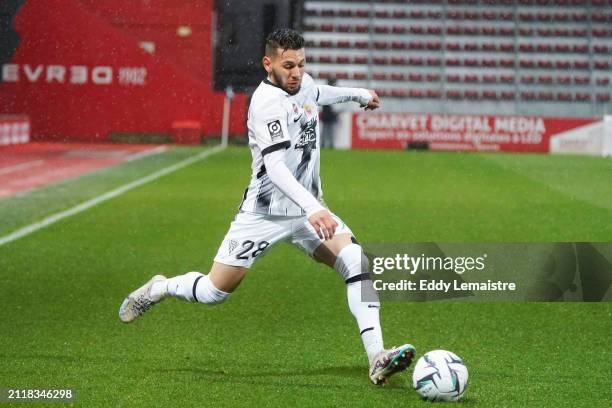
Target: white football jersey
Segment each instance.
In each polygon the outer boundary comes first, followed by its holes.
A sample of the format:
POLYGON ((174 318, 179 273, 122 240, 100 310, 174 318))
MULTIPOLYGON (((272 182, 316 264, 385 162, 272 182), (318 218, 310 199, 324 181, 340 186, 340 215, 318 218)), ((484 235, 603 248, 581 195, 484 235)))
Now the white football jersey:
POLYGON ((285 163, 298 182, 320 200, 322 196, 320 177, 320 144, 317 100, 319 96, 319 89, 310 75, 304 73, 299 93, 291 95, 266 79, 259 85, 252 97, 249 108, 247 125, 248 129, 248 142, 252 155, 252 178, 245 192, 240 207, 241 211, 259 214, 297 216, 306 214, 301 208, 276 188, 267 175, 262 155, 280 149, 286 149, 285 163))

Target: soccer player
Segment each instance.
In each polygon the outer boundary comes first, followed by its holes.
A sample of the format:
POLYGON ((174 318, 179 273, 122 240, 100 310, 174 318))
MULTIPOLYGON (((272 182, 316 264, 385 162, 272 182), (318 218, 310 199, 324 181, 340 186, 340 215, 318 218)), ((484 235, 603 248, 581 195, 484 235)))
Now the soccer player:
POLYGON ((211 269, 208 274, 193 272, 170 278, 158 275, 126 297, 119 310, 119 318, 126 323, 132 322, 153 306, 168 297, 212 305, 223 303, 236 288, 256 260, 280 241, 288 240, 316 260, 336 270, 346 283, 349 309, 356 320, 370 365, 369 376, 373 384, 383 385, 391 375, 408 368, 417 350, 409 344, 389 349, 384 348, 379 316, 379 302, 368 273, 368 260, 349 227, 323 204, 320 177, 320 143, 317 106, 354 101, 367 110, 377 109, 381 103, 373 90, 317 85, 305 71, 304 38, 297 31, 281 28, 267 36, 263 65, 268 75, 261 83, 252 96, 247 121, 249 144, 252 156, 252 178, 245 191, 237 214, 219 248, 211 269))

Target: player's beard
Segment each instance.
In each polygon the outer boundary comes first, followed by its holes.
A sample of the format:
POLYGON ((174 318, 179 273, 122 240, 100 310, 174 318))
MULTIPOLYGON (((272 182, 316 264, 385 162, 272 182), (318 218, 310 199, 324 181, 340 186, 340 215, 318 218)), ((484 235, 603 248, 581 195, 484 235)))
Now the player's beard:
POLYGON ((286 87, 286 82, 283 82, 282 78, 273 71, 272 72, 272 76, 274 80, 274 82, 286 92, 290 94, 290 95, 294 95, 298 93, 300 91, 301 85, 301 81, 300 79, 300 84, 295 89, 291 90, 286 87))

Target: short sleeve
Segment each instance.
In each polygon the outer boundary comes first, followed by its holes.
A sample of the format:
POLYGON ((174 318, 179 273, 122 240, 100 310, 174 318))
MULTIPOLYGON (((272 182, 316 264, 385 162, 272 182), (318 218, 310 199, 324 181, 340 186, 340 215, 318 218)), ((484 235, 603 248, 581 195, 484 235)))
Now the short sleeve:
POLYGON ((263 156, 268 153, 281 149, 287 149, 290 145, 290 138, 287 125, 288 111, 279 100, 279 102, 272 103, 259 109, 254 110, 250 119, 251 123, 251 129, 254 135, 255 141, 261 151, 263 156))

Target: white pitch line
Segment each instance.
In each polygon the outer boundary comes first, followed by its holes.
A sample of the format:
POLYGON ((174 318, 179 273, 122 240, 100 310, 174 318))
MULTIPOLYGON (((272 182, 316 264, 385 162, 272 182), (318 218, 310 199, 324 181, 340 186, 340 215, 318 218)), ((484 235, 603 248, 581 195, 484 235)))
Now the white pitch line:
POLYGON ((51 215, 40 221, 24 227, 0 238, 0 247, 26 236, 68 217, 78 214, 98 204, 116 197, 128 191, 160 178, 204 159, 225 149, 226 148, 220 146, 211 149, 164 168, 144 177, 119 187, 115 189, 93 198, 67 210, 51 215))
POLYGON ((128 156, 128 157, 123 161, 128 162, 136 160, 166 151, 168 149, 167 146, 162 145, 155 148, 136 153, 128 156))
POLYGON ((44 160, 35 160, 33 161, 32 161, 21 163, 3 168, 0 168, 0 175, 2 175, 22 170, 29 169, 29 168, 41 165, 44 163, 44 160))

